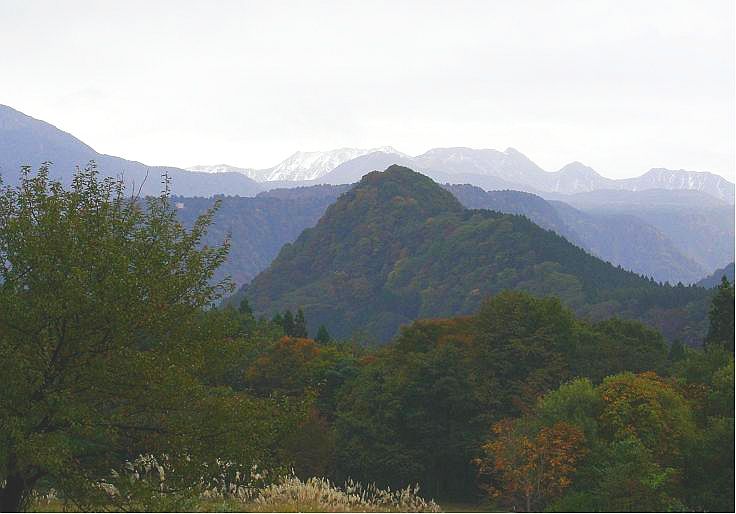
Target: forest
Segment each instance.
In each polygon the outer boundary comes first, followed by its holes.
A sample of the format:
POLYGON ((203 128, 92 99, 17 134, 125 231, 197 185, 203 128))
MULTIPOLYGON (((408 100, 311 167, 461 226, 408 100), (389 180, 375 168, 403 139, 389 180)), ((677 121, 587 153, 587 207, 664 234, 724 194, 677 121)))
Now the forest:
MULTIPOLYGON (((521 217, 464 210, 450 194, 401 171, 388 187, 356 189, 327 210, 333 247, 340 249, 361 248, 377 234, 392 234, 393 239, 374 239, 370 247, 404 259, 390 279, 405 296, 379 299, 397 309, 435 262, 450 262, 449 247, 479 232, 526 250, 501 256, 495 274, 473 278, 508 277, 496 288, 484 289, 459 312, 443 316, 440 301, 458 301, 449 284, 459 278, 448 272, 448 290, 416 299, 412 316, 384 345, 373 324, 349 334, 303 304, 262 311, 245 294, 223 303, 235 286, 216 272, 230 250, 227 238, 217 246, 202 244, 218 204, 184 228, 166 189, 159 197, 130 198, 121 182, 101 177, 93 165, 77 173, 68 188, 50 178, 46 166, 35 172, 25 168, 18 186, 4 186, 0 195, 0 361, 3 389, 0 399, 0 510, 231 511, 732 511, 734 507, 734 287, 725 277, 716 289, 664 287, 594 259, 521 217), (703 312, 702 330, 689 332, 689 341, 672 338, 655 328, 651 315, 694 302, 703 312), (542 251, 559 257, 559 267, 528 260, 512 270, 515 254, 531 258, 542 251), (591 302, 619 302, 623 307, 596 318, 584 314, 591 302), (429 243, 407 258, 396 243, 406 235, 429 243), (545 272, 555 280, 516 288, 522 278, 545 272), (356 234, 348 219, 362 214, 372 232, 356 234), (405 190, 404 176, 426 202, 416 202, 405 190), (400 214, 378 218, 375 213, 391 204, 400 214), (357 200, 386 197, 389 203, 357 200), (569 293, 559 298, 554 283, 569 293), (647 307, 648 316, 631 315, 647 307), (444 233, 448 246, 435 239, 444 233)), ((286 288, 310 262, 295 250, 326 244, 317 227, 283 250, 270 275, 274 289, 286 288)), ((354 264, 370 271, 388 261, 367 258, 354 264)), ((468 267, 482 257, 480 252, 457 264, 468 267)), ((321 256, 339 253, 323 245, 321 256)))

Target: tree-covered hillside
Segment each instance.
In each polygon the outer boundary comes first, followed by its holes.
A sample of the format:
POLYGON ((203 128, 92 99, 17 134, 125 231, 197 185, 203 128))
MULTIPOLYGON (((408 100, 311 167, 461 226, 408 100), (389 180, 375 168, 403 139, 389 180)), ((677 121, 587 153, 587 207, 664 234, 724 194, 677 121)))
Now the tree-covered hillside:
POLYGON ((234 197, 196 198, 175 197, 171 199, 178 206, 177 215, 184 225, 188 227, 192 226, 197 217, 213 206, 217 199, 221 202, 209 231, 205 236, 203 242, 211 246, 220 243, 227 237, 231 243, 231 248, 227 259, 217 271, 216 278, 221 278, 229 275, 237 285, 245 284, 261 271, 268 267, 283 245, 294 240, 304 229, 315 225, 326 209, 335 200, 333 195, 322 196, 317 194, 295 198, 271 196, 252 198, 234 197))
POLYGON ((285 245, 272 265, 240 293, 250 299, 257 313, 267 314, 301 307, 316 327, 323 324, 337 337, 347 337, 359 330, 383 342, 395 334, 399 326, 418 318, 445 316, 474 312, 485 298, 506 289, 520 289, 540 296, 555 295, 581 314, 598 320, 616 315, 642 320, 661 329, 668 336, 694 341, 702 339, 705 328, 706 306, 710 293, 700 288, 661 286, 652 281, 598 260, 551 231, 544 230, 524 217, 488 211, 469 210, 429 178, 403 167, 393 166, 384 172, 372 172, 330 207, 315 228, 305 230, 293 244, 285 245))
MULTIPOLYGON (((508 213, 524 215, 541 227, 552 230, 563 236, 569 241, 601 259, 661 282, 690 284, 704 275, 704 268, 696 261, 690 258, 664 233, 636 216, 636 209, 607 213, 585 212, 560 201, 550 201, 534 194, 511 190, 495 191, 486 191, 471 185, 453 185, 445 184, 445 188, 450 191, 468 208, 487 209, 508 213)), ((686 249, 690 246, 685 238, 680 242, 686 249)))

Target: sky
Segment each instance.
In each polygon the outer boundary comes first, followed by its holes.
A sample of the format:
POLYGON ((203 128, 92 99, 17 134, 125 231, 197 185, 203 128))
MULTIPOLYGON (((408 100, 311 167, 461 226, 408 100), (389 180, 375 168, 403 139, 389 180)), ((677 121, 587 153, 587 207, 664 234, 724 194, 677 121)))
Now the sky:
POLYGON ((611 179, 637 176, 654 167, 715 172, 733 181, 736 155, 735 2, 731 0, 430 1, 252 1, 78 1, 2 0, 0 4, 0 102, 70 132, 98 151, 154 165, 188 166, 219 163, 258 168, 271 167, 295 151, 390 145, 413 156, 434 147, 516 148, 547 170, 555 170, 572 161, 581 161, 611 179))

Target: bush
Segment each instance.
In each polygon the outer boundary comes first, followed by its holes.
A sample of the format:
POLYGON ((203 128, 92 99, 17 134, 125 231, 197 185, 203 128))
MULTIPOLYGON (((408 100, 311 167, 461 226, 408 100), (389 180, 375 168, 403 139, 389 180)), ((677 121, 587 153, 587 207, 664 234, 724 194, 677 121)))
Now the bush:
POLYGON ((311 478, 305 481, 293 476, 283 478, 279 483, 263 488, 255 498, 253 502, 246 506, 247 510, 263 512, 440 512, 439 506, 432 500, 427 501, 418 495, 419 487, 415 486, 393 491, 389 489, 380 489, 371 484, 367 486, 349 480, 342 489, 324 478, 311 478))

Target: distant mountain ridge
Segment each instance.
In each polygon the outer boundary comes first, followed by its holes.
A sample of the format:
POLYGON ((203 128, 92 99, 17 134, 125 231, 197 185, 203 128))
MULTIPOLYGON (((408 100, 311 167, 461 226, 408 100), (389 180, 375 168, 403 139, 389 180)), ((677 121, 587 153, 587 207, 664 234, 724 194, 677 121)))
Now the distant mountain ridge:
POLYGON ((707 288, 714 288, 721 284, 722 278, 726 277, 733 285, 735 277, 735 266, 733 262, 726 266, 715 271, 711 274, 696 283, 698 284, 696 285, 707 288))
MULTIPOLYGON (((593 169, 577 161, 568 164, 557 171, 546 171, 516 149, 508 148, 504 151, 463 147, 433 148, 420 155, 412 157, 388 147, 367 150, 341 149, 325 152, 298 152, 275 167, 264 170, 243 169, 248 176, 262 182, 280 181, 282 186, 296 185, 300 182, 339 184, 356 182, 364 175, 376 169, 384 169, 392 164, 407 166, 432 178, 438 182, 468 183, 488 189, 511 189, 541 194, 574 194, 605 190, 641 191, 654 189, 699 191, 730 204, 734 204, 735 188, 733 183, 714 173, 656 168, 651 169, 639 177, 624 179, 610 179, 602 176, 593 169)), ((213 171, 237 168, 220 165, 212 167, 200 166, 191 169, 199 171, 213 171)))
POLYGON ((171 180, 171 191, 176 194, 191 196, 210 196, 224 192, 244 196, 253 196, 264 189, 261 185, 240 173, 231 172, 214 174, 198 173, 173 167, 149 166, 142 163, 100 153, 70 134, 46 122, 33 118, 7 106, 0 105, 0 174, 6 184, 14 184, 18 181, 21 166, 29 165, 36 170, 43 162, 52 161, 51 175, 68 184, 77 166, 84 167, 91 160, 95 161, 104 176, 122 177, 129 187, 146 195, 159 195, 162 188, 161 177, 165 172, 171 180))
POLYGON ((735 187, 733 183, 713 173, 654 168, 637 178, 614 180, 603 177, 590 167, 578 162, 573 162, 554 172, 544 170, 519 151, 512 148, 503 151, 462 147, 436 148, 414 157, 402 153, 389 146, 368 149, 342 148, 325 152, 297 152, 275 166, 265 169, 243 168, 225 164, 195 166, 187 170, 163 166, 148 166, 142 163, 100 153, 75 137, 44 121, 35 119, 7 106, 0 105, 0 173, 7 183, 15 183, 21 165, 29 165, 36 169, 44 160, 53 162, 52 174, 67 180, 77 166, 84 166, 90 160, 96 160, 102 173, 112 176, 122 175, 129 185, 143 186, 143 194, 158 194, 160 190, 160 175, 165 172, 171 177, 173 193, 189 196, 211 196, 217 194, 251 196, 274 187, 296 187, 305 185, 354 183, 369 172, 398 164, 415 169, 440 183, 471 184, 487 190, 510 189, 543 195, 573 195, 608 190, 648 191, 652 189, 699 192, 718 201, 734 205, 735 187))
POLYGON ((265 169, 241 168, 225 164, 213 165, 199 165, 186 168, 191 171, 199 171, 211 173, 218 173, 230 171, 240 172, 253 179, 260 182, 293 181, 308 181, 315 180, 330 172, 342 164, 367 154, 378 152, 388 153, 392 155, 404 155, 391 147, 387 146, 368 149, 350 148, 343 148, 327 151, 297 151, 286 159, 273 167, 265 169))

